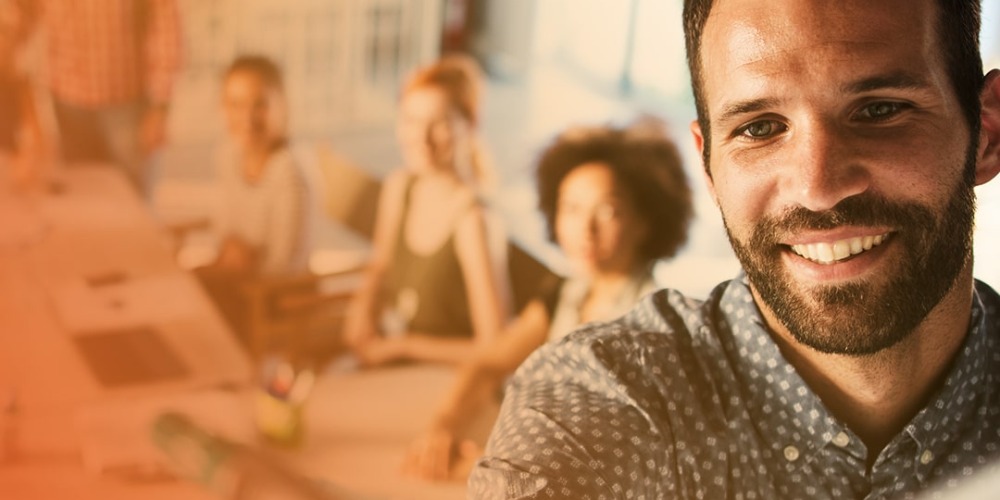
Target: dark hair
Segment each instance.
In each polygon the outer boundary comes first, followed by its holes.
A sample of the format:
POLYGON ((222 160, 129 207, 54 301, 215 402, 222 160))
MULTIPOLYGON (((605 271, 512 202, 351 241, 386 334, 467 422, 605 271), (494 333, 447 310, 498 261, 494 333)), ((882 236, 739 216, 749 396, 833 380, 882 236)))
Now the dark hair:
POLYGON ((541 152, 536 171, 539 199, 539 207, 546 219, 550 239, 554 242, 559 190, 564 178, 574 169, 588 163, 598 162, 607 165, 612 171, 617 183, 626 191, 638 214, 650 226, 649 235, 640 248, 640 254, 650 260, 673 257, 687 240, 688 227, 693 216, 692 197, 680 156, 674 144, 666 135, 663 122, 649 117, 645 117, 622 129, 610 126, 570 128, 559 135, 541 152))
POLYGON ((266 56, 249 54, 236 57, 229 65, 223 74, 224 80, 236 73, 243 72, 251 73, 258 76, 269 86, 280 91, 284 90, 283 78, 281 70, 275 62, 266 56))
MULTIPOLYGON (((979 95, 983 81, 983 69, 979 46, 979 35, 981 20, 981 0, 937 0, 939 14, 937 32, 952 85, 970 129, 973 151, 978 141, 980 122, 980 102, 979 95)), ((703 159, 706 172, 709 166, 710 134, 710 119, 704 96, 700 47, 703 30, 715 0, 684 0, 683 19, 687 57, 698 118, 704 139, 703 159)))

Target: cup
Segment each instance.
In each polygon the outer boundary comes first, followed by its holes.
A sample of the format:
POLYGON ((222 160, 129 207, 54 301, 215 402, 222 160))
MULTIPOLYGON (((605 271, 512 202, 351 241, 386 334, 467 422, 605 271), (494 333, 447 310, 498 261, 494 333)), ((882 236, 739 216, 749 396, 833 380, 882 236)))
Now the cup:
POLYGON ((255 401, 255 420, 258 433, 265 442, 284 448, 295 448, 302 444, 305 434, 304 407, 314 382, 314 373, 307 369, 297 370, 289 361, 278 358, 268 358, 262 365, 260 384, 256 390, 255 401))

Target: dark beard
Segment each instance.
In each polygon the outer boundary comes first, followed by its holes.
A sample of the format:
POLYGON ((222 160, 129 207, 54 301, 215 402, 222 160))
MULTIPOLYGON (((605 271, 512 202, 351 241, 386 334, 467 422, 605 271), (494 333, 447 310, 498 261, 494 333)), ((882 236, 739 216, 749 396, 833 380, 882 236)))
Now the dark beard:
MULTIPOLYGON (((744 244, 734 238, 727 224, 727 235, 750 281, 763 301, 797 341, 821 352, 852 355, 872 354, 895 345, 910 334, 949 291, 971 256, 975 195, 969 178, 959 183, 940 217, 931 208, 915 203, 895 203, 866 193, 844 200, 829 211, 813 212, 800 207, 789 210, 778 217, 765 218, 753 228, 749 244, 744 244), (891 243, 901 245, 906 252, 900 265, 891 270, 893 277, 885 283, 859 282, 819 287, 799 294, 781 263, 782 246, 777 242, 777 235, 805 229, 830 229, 844 225, 895 227, 898 231, 890 236, 891 243)), ((966 160, 975 162, 975 155, 966 160)))

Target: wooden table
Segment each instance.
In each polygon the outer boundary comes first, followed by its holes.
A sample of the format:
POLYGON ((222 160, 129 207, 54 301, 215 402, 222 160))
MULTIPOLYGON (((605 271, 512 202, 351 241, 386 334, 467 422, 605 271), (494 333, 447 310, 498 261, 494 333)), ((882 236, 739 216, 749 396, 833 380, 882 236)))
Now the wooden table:
MULTIPOLYGON (((286 454, 297 467, 312 477, 321 478, 347 491, 365 493, 357 498, 401 499, 465 499, 465 482, 433 483, 403 475, 400 471, 408 446, 430 422, 433 411, 453 379, 453 368, 426 364, 381 368, 358 372, 328 373, 321 377, 307 407, 307 444, 302 450, 286 454)), ((495 413, 495 409, 484 413, 483 420, 473 427, 477 437, 483 438, 495 413)))
POLYGON ((77 429, 80 410, 104 402, 124 401, 229 382, 244 383, 250 379, 250 365, 228 330, 193 278, 174 264, 170 240, 118 172, 108 167, 84 166, 58 170, 44 187, 25 193, 0 182, 0 226, 7 229, 0 234, 0 413, 0 447, 0 499, 120 498, 197 498, 204 495, 197 487, 183 483, 136 483, 109 479, 83 470, 81 456, 82 437, 77 429), (156 383, 108 388, 97 382, 71 340, 72 326, 59 313, 58 292, 86 279, 113 273, 134 281, 162 282, 170 292, 151 321, 173 348, 183 354, 190 370, 188 376, 156 383))
MULTIPOLYGON (((0 499, 22 500, 75 498, 126 499, 195 499, 212 497, 198 485, 169 479, 94 473, 87 459, 93 437, 82 430, 82 415, 127 415, 148 404, 205 393, 224 381, 236 387, 225 426, 252 432, 252 367, 193 278, 174 263, 169 237, 116 171, 106 168, 77 168, 61 170, 46 189, 29 195, 16 193, 0 183, 0 227, 9 228, 0 238, 0 499), (163 307, 181 310, 176 318, 155 316, 151 321, 168 336, 197 330, 199 336, 185 336, 176 349, 190 350, 194 369, 186 380, 110 389, 97 383, 69 340, 68 325, 53 305, 53 291, 67 280, 110 272, 124 272, 130 277, 171 276, 171 295, 163 298, 163 307), (17 404, 13 414, 2 414, 3 407, 12 397, 17 404), (179 308, 173 301, 187 300, 187 308, 179 308)), ((455 499, 465 497, 464 483, 430 483, 404 476, 398 472, 408 445, 428 423, 434 407, 451 381, 452 369, 438 366, 415 365, 366 371, 328 371, 320 376, 306 407, 306 441, 299 450, 274 452, 306 476, 327 482, 351 498, 455 499)), ((128 439, 145 443, 149 435, 142 429, 128 439)))

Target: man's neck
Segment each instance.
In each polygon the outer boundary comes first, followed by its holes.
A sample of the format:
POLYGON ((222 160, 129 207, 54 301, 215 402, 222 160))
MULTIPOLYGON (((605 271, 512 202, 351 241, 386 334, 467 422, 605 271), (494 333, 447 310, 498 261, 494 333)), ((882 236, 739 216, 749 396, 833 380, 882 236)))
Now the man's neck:
POLYGON ((831 412, 857 434, 867 445, 869 466, 884 448, 927 402, 928 398, 940 385, 967 332, 972 295, 972 272, 963 272, 953 287, 913 333, 897 344, 873 355, 855 356, 823 353, 799 343, 765 306, 760 308, 783 354, 831 412))

